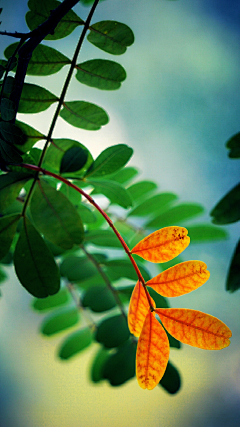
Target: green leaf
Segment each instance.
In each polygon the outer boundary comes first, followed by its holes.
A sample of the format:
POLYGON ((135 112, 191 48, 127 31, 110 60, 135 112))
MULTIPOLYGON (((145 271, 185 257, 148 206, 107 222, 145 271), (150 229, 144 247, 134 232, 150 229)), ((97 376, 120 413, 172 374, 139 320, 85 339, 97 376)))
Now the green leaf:
POLYGON ((93 244, 97 246, 106 247, 118 248, 122 248, 122 246, 120 242, 112 230, 103 230, 97 229, 99 230, 90 230, 85 233, 84 238, 84 243, 89 243, 93 244))
POLYGON ((174 224, 179 225, 183 224, 184 226, 184 221, 194 218, 199 215, 203 214, 204 210, 202 206, 198 204, 188 203, 184 203, 171 207, 162 213, 145 224, 145 228, 159 228, 169 226, 174 224))
MULTIPOLYGON (((7 278, 7 276, 5 272, 1 267, 0 270, 0 283, 4 282, 7 278)), ((1 293, 0 291, 0 295, 1 297, 1 293)))
POLYGON ((87 307, 89 308, 94 312, 99 312, 97 313, 103 312, 109 310, 113 308, 117 305, 116 300, 113 294, 107 287, 108 286, 93 286, 87 290, 84 294, 82 298, 82 303, 83 307, 87 307))
MULTIPOLYGON (((131 263, 129 259, 113 259, 115 260, 111 260, 103 261, 103 262, 106 267, 106 269, 107 273, 111 280, 115 281, 122 277, 124 277, 132 280, 137 281, 137 276, 132 264, 131 263)), ((143 276, 145 281, 150 280, 150 275, 141 262, 138 262, 138 266, 143 276)))
MULTIPOLYGON (((64 66, 71 63, 70 59, 58 51, 46 45, 40 44, 34 50, 30 61, 27 70, 27 75, 35 75, 44 76, 53 74, 59 71, 64 66)), ((4 54, 7 59, 11 57, 17 47, 18 43, 14 43, 8 46, 4 52, 4 54)))
POLYGON ((129 212, 128 216, 147 216, 151 214, 157 213, 167 208, 174 201, 178 198, 175 194, 171 193, 160 193, 149 198, 141 203, 129 212))
POLYGON ((169 393, 174 394, 178 392, 181 386, 181 379, 178 370, 174 367, 170 361, 169 361, 165 372, 159 384, 161 386, 169 393))
POLYGON ((38 298, 44 298, 50 295, 52 295, 58 292, 60 288, 60 277, 58 268, 50 251, 39 233, 31 223, 27 217, 24 217, 21 232, 15 248, 14 259, 15 271, 22 285, 26 288, 29 293, 38 298))
POLYGON ((60 168, 60 172, 63 173, 67 173, 74 172, 80 170, 84 167, 87 162, 88 158, 88 151, 79 146, 75 146, 73 147, 72 147, 64 153, 61 163, 60 168))
POLYGON ((71 249, 74 244, 79 244, 82 242, 84 234, 83 225, 75 207, 71 203, 60 191, 57 191, 42 179, 39 179, 37 183, 30 205, 32 217, 37 227, 44 235, 48 240, 56 245, 65 249, 71 249))
POLYGON ((49 106, 58 101, 58 98, 54 94, 42 87, 37 85, 28 83, 24 83, 21 97, 19 105, 18 112, 27 114, 32 113, 37 113, 45 110, 49 108, 49 106))
POLYGON ((7 94, 8 94, 12 93, 15 87, 15 80, 12 76, 8 76, 6 79, 3 89, 3 92, 7 94))
POLYGON ((19 150, 24 153, 30 150, 34 144, 40 140, 46 139, 46 136, 45 136, 41 133, 35 129, 25 123, 16 120, 16 124, 18 128, 22 131, 23 135, 23 139, 21 145, 15 144, 15 145, 18 149, 19 150))
POLYGON ((133 153, 133 149, 124 144, 120 144, 109 147, 102 152, 92 164, 88 170, 85 175, 87 177, 91 176, 98 177, 103 177, 107 175, 111 174, 124 166, 129 160, 133 153))
POLYGON ((196 225, 192 225, 187 227, 191 243, 209 242, 221 240, 224 240, 228 238, 228 234, 226 230, 221 227, 222 228, 209 224, 198 224, 196 225))
POLYGON ((82 101, 71 101, 69 102, 65 102, 63 108, 60 113, 60 116, 69 123, 75 127, 87 130, 99 130, 103 126, 107 124, 109 120, 107 113, 100 107, 94 104, 88 102, 82 101))
POLYGON ((116 204, 124 208, 128 208, 132 206, 132 202, 131 198, 126 189, 116 182, 109 181, 105 180, 102 180, 98 179, 100 180, 88 180, 87 182, 94 187, 94 194, 102 194, 109 199, 111 203, 116 204))
POLYGON ((8 215, 0 218, 0 237, 1 241, 0 250, 0 259, 2 259, 8 252, 11 246, 14 236, 16 232, 18 223, 22 215, 18 214, 11 214, 13 215, 8 215))
POLYGON ((59 350, 58 355, 62 360, 66 360, 70 358, 79 353, 91 345, 92 341, 92 333, 89 328, 85 328, 78 331, 72 334, 65 339, 62 344, 59 350))
POLYGON ((31 177, 31 175, 26 174, 22 172, 10 172, 0 176, 0 212, 1 212, 15 201, 24 185, 31 177))
POLYGON ((115 173, 108 177, 109 179, 117 182, 121 184, 124 184, 133 179, 138 173, 137 169, 132 167, 123 167, 125 168, 121 169, 115 173))
POLYGON ((238 184, 228 193, 222 198, 210 213, 212 217, 212 222, 215 224, 228 224, 236 222, 240 219, 240 184, 238 184))
POLYGON ((32 303, 32 306, 34 310, 42 312, 43 311, 52 310, 52 309, 66 304, 70 302, 71 300, 69 292, 66 288, 62 288, 57 294, 49 296, 45 298, 41 299, 35 298, 32 303))
POLYGON ((90 208, 83 203, 81 203, 78 205, 78 209, 77 209, 84 224, 91 224, 96 222, 96 217, 94 213, 90 208))
POLYGON ((77 68, 76 79, 80 82, 91 87, 93 87, 104 90, 115 90, 120 88, 121 84, 126 78, 126 72, 123 67, 119 64, 113 61, 106 60, 100 59, 93 59, 77 65, 76 68, 77 68))
POLYGON ((16 110, 14 102, 9 99, 5 98, 2 98, 1 103, 1 116, 2 120, 7 121, 14 119, 15 115, 15 110, 16 110))
POLYGON ((150 295, 154 300, 157 308, 169 308, 169 305, 167 299, 158 293, 157 293, 153 288, 149 287, 147 289, 150 295))
MULTIPOLYGON (((77 141, 69 139, 54 139, 50 146, 47 150, 43 166, 54 171, 59 172, 61 164, 63 157, 68 150, 74 147, 80 148, 87 152, 88 156, 87 162, 85 164, 82 173, 90 166, 93 161, 91 154, 88 149, 77 141)), ((73 174, 77 176, 80 172, 73 174)))
POLYGON ((76 308, 66 307, 68 308, 63 308, 55 311, 48 316, 44 321, 41 326, 41 330, 42 334, 49 336, 60 332, 71 327, 76 324, 79 320, 80 319, 80 315, 78 309, 76 308))
POLYGON ((121 315, 117 315, 112 317, 105 319, 98 325, 95 337, 96 341, 102 343, 105 347, 110 348, 117 347, 123 343, 129 338, 130 334, 127 323, 126 318, 121 315))
POLYGON ((2 121, 1 123, 0 121, 0 131, 5 141, 14 144, 22 144, 20 143, 24 140, 24 136, 21 130, 15 125, 14 124, 2 121))
POLYGON ((109 357, 105 362, 103 370, 103 376, 109 381, 112 386, 119 386, 135 376, 135 368, 136 350, 137 344, 134 342, 129 340, 125 343, 117 348, 116 352, 109 357))
POLYGON ((230 265, 227 278, 226 289, 230 292, 234 292, 240 288, 240 240, 239 240, 235 249, 230 265))
POLYGON ((21 156, 18 153, 13 147, 10 143, 8 143, 0 138, 0 155, 6 164, 17 164, 22 162, 23 160, 21 156))
POLYGON ((157 185, 154 182, 150 181, 140 181, 136 183, 127 188, 128 191, 132 198, 132 199, 134 202, 144 197, 148 194, 156 189, 157 189, 157 185))
POLYGON ((102 21, 97 23, 90 26, 90 32, 87 37, 88 41, 94 45, 102 50, 111 54, 117 55, 121 55, 126 51, 128 46, 132 45, 134 41, 134 35, 131 29, 127 25, 114 21, 102 21))
MULTIPOLYGON (((85 256, 79 257, 81 256, 67 256, 63 261, 60 266, 60 272, 62 276, 67 278, 71 282, 80 282, 86 279, 94 276, 97 274, 97 270, 95 266, 92 261, 85 256)), ((99 254, 91 254, 99 263, 105 259, 105 255, 99 254)))
POLYGON ((180 341, 179 341, 175 338, 169 334, 167 330, 165 330, 166 334, 167 334, 170 347, 173 348, 180 349, 182 345, 180 341))
MULTIPOLYGON (((26 21, 28 26, 32 31, 36 28, 41 24, 46 21, 50 15, 52 10, 56 9, 59 6, 60 2, 55 0, 42 0, 40 2, 33 0, 29 0, 28 4, 30 11, 26 15, 26 21)), ((57 26, 54 31, 54 34, 50 34, 46 36, 45 40, 55 40, 63 38, 71 34, 74 29, 79 25, 83 24, 82 18, 79 18, 77 14, 71 10, 64 16, 64 17, 57 26)))
POLYGON ((240 132, 236 134, 227 141, 226 146, 229 150, 230 148, 229 154, 228 154, 230 158, 240 158, 240 132))
MULTIPOLYGON (((78 192, 73 188, 64 183, 61 183, 60 192, 66 196, 72 204, 77 208, 81 200, 81 194, 78 192)), ((79 211, 78 208, 77 210, 79 211)), ((81 218, 82 220, 82 217, 81 218)))
POLYGON ((103 372, 105 363, 109 357, 109 350, 104 347, 101 347, 96 354, 93 361, 90 372, 90 378, 92 382, 97 383, 104 379, 103 372))

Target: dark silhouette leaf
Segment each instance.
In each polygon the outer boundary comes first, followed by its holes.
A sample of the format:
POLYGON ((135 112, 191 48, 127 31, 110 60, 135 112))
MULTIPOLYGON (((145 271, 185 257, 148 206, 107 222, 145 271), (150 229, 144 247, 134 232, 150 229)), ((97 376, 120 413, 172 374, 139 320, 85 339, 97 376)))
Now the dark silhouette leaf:
POLYGON ((240 219, 240 184, 238 184, 222 198, 210 213, 212 217, 212 222, 215 224, 228 224, 236 222, 240 219))
POLYGON ((57 191, 42 179, 40 179, 37 184, 30 205, 31 213, 36 226, 39 230, 48 240, 56 245, 65 249, 71 249, 74 244, 79 244, 82 242, 84 233, 81 219, 76 209, 66 197, 59 191, 57 191))
POLYGON ((66 360, 70 358, 79 353, 91 345, 93 337, 92 334, 91 330, 89 328, 85 328, 78 331, 72 334, 65 339, 62 344, 59 350, 58 355, 61 359, 66 360))
POLYGON ((4 140, 7 142, 14 144, 21 144, 24 140, 24 136, 20 128, 15 125, 14 124, 2 121, 1 123, 0 121, 0 131, 4 140))
POLYGON ((54 95, 54 94, 42 87, 37 85, 28 83, 24 83, 21 97, 19 105, 18 112, 27 114, 32 113, 37 113, 46 110, 51 105, 59 99, 54 95))
POLYGON ((21 232, 15 248, 14 259, 15 271, 22 285, 26 288, 29 293, 38 298, 44 298, 50 295, 52 295, 58 292, 60 288, 60 277, 58 268, 50 251, 39 233, 31 223, 27 217, 24 217, 21 232))
POLYGON ((174 394, 178 392, 181 386, 181 379, 178 370, 174 367, 170 361, 169 361, 165 372, 159 384, 161 386, 169 393, 174 394))
POLYGON ((229 155, 230 158, 240 158, 240 132, 239 132, 229 139, 226 144, 226 147, 230 150, 228 155, 229 155))
POLYGON ((77 68, 76 79, 80 82, 89 86, 104 90, 115 90, 120 88, 121 84, 126 78, 126 73, 123 67, 119 64, 113 61, 106 60, 100 59, 93 59, 77 65, 76 68, 77 68))
POLYGON ((111 174, 124 166, 129 160, 133 153, 133 149, 128 146, 123 144, 120 144, 109 147, 102 152, 92 164, 88 170, 85 175, 87 177, 91 176, 98 177, 104 177, 107 175, 111 174))
POLYGON ((49 336, 60 332, 64 330, 69 328, 74 325, 79 321, 80 317, 80 315, 78 309, 74 307, 75 308, 69 307, 65 307, 67 308, 62 308, 58 310, 56 310, 47 317, 44 321, 41 326, 41 330, 42 334, 49 336))
POLYGON ((134 41, 134 36, 132 31, 127 25, 114 21, 102 21, 97 23, 90 26, 90 32, 87 38, 92 44, 104 51, 115 55, 119 55, 123 54, 126 50, 128 46, 132 45, 134 41))
MULTIPOLYGON (((60 2, 55 0, 42 0, 40 2, 33 0, 29 0, 28 4, 30 11, 26 15, 26 21, 28 26, 32 31, 45 21, 50 15, 51 11, 55 9, 59 6, 60 2)), ((54 31, 54 34, 50 34, 44 39, 49 40, 55 40, 63 38, 71 34, 74 29, 79 25, 83 24, 82 18, 79 18, 77 14, 71 10, 64 16, 64 17, 57 26, 54 31)))
POLYGON ((45 139, 46 139, 46 136, 45 136, 41 133, 35 129, 25 123, 16 120, 16 124, 18 128, 22 131, 23 135, 23 139, 21 145, 15 144, 16 147, 23 153, 24 153, 30 150, 34 144, 40 140, 45 139))
POLYGON ((8 252, 11 246, 14 236, 16 232, 18 223, 22 215, 18 214, 12 214, 0 218, 0 237, 1 241, 0 250, 0 257, 1 261, 2 259, 8 252))
POLYGON ((117 348, 116 352, 109 357, 105 362, 103 370, 103 376, 109 381, 112 386, 119 386, 135 376, 135 370, 136 348, 137 344, 134 342, 129 340, 121 346, 117 348))
POLYGON ((74 146, 65 152, 62 158, 60 167, 60 171, 61 173, 65 173, 74 172, 80 170, 84 167, 87 162, 88 158, 88 151, 79 146, 74 146))
POLYGON ((2 120, 7 121, 14 119, 15 115, 15 110, 16 110, 14 102, 7 98, 2 98, 1 103, 1 116, 2 120))
POLYGON ((10 172, 8 173, 0 176, 0 212, 1 212, 7 207, 13 203, 16 199, 24 185, 31 177, 31 175, 26 174, 23 172, 10 172))
POLYGON ((7 142, 1 139, 0 140, 0 159, 2 158, 4 163, 8 165, 10 164, 14 164, 21 163, 23 160, 19 153, 14 149, 13 145, 10 144, 12 143, 7 143, 7 142))
POLYGON ((127 321, 122 315, 117 315, 112 317, 105 319, 98 325, 95 337, 96 341, 100 342, 107 348, 112 348, 117 347, 127 340, 129 337, 130 333, 128 328, 127 321))
POLYGON ((239 289, 240 287, 240 240, 239 240, 235 249, 230 265, 228 273, 227 282, 226 287, 228 291, 233 292, 239 289))
POLYGON ((100 107, 94 104, 88 102, 82 101, 72 101, 68 102, 65 102, 63 108, 60 113, 60 116, 69 123, 77 128, 81 128, 87 130, 99 130, 103 126, 107 124, 109 120, 107 113, 100 107))

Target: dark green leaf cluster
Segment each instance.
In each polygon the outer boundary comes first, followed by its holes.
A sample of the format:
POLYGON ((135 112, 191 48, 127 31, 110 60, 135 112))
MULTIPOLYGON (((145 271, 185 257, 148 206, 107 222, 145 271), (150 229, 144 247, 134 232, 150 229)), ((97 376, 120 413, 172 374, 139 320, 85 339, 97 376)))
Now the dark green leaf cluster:
MULTIPOLYGON (((240 221, 240 182, 235 187, 230 190, 217 204, 211 211, 212 221, 215 224, 223 225, 230 224, 240 221)), ((226 289, 231 292, 237 291, 240 287, 240 240, 238 240, 236 247, 233 254, 228 273, 226 284, 226 289)), ((227 141, 226 146, 229 150, 229 157, 232 159, 240 159, 240 133, 237 133, 227 141)))

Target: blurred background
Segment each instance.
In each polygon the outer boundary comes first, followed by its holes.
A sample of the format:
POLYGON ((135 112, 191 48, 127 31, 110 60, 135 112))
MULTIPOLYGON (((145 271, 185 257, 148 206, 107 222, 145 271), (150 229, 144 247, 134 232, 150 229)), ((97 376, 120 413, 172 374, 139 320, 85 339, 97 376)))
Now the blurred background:
MULTIPOLYGON (((81 99, 101 105, 110 114, 110 123, 97 132, 90 132, 71 127, 60 118, 54 136, 76 139, 88 147, 95 157, 106 147, 120 143, 129 144, 134 150, 134 155, 129 164, 138 168, 142 178, 157 182, 161 191, 171 191, 178 194, 181 201, 201 203, 206 208, 205 219, 210 221, 209 211, 239 181, 239 160, 228 159, 225 141, 239 131, 240 51, 239 45, 240 27, 240 5, 238 0, 181 0, 177 1, 153 0, 108 0, 99 4, 92 22, 110 19, 128 24, 135 34, 135 42, 124 55, 115 58, 99 50, 86 41, 81 52, 80 61, 95 58, 116 59, 127 70, 127 79, 119 91, 105 92, 82 85, 73 80, 68 93, 69 100, 81 99)), ((239 235, 239 224, 227 226, 230 238, 223 242, 188 246, 183 259, 199 259, 207 263, 211 276, 208 282, 197 291, 170 301, 171 306, 197 309, 218 317, 231 328, 233 334, 231 346, 219 352, 205 351, 183 345, 181 350, 172 349, 170 360, 181 370, 182 388, 178 394, 171 396, 159 387, 150 392, 140 389, 135 378, 121 387, 114 388, 105 383, 96 386, 89 381, 90 366, 96 347, 92 346, 78 357, 64 364, 56 358, 56 347, 62 335, 47 339, 38 333, 42 317, 30 309, 31 297, 18 283, 11 269, 6 269, 9 278, 1 287, 0 314, 0 427, 7 427, 111 427, 171 427, 222 427, 238 427, 240 417, 240 291, 230 295, 224 288, 230 260, 239 235)), ((28 9, 26 0, 0 0, 2 30, 28 32, 24 17, 28 9)), ((45 112, 35 115, 19 115, 19 118, 42 132, 47 132, 55 106, 45 112)), ((59 73, 47 78, 28 77, 28 82, 39 82, 58 96, 67 70, 65 66, 59 73)), ((80 31, 78 27, 69 37, 49 44, 68 56, 72 56, 80 31)), ((74 9, 84 20, 87 16, 88 8, 79 4, 74 9)), ((1 59, 6 46, 15 41, 1 35, 1 59)))

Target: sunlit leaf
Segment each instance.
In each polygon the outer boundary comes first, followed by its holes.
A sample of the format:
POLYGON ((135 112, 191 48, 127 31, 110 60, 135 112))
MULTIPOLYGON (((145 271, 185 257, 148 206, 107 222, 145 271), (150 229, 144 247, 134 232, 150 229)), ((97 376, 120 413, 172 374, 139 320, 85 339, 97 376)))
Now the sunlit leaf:
POLYGON ((104 90, 115 90, 120 88, 121 84, 126 78, 126 72, 122 66, 116 62, 102 59, 93 59, 80 64, 76 64, 77 71, 76 75, 76 79, 82 83, 87 85, 93 87, 104 90))
POLYGON ((0 176, 0 212, 2 212, 5 208, 13 203, 16 199, 24 185, 31 177, 31 176, 23 172, 10 172, 8 173, 0 176))
POLYGON ((63 103, 65 104, 59 115, 66 121, 75 127, 87 130, 99 130, 103 126, 107 124, 109 120, 107 113, 100 107, 94 104, 88 102, 82 101, 71 101, 63 103))
POLYGON ((229 224, 240 220, 240 184, 238 184, 222 198, 210 213, 212 217, 212 222, 215 224, 229 224))
POLYGON ((32 303, 32 307, 37 311, 41 312, 49 310, 51 310, 62 305, 64 305, 70 302, 71 300, 70 294, 67 288, 62 288, 57 294, 49 296, 45 298, 41 299, 35 298, 32 303))
POLYGON ((23 113, 27 114, 32 113, 37 113, 45 110, 49 108, 49 106, 56 102, 58 99, 54 94, 42 87, 32 84, 28 83, 24 83, 18 110, 19 113, 23 113))
POLYGON ((74 244, 79 244, 83 241, 84 231, 80 216, 78 214, 76 209, 66 197, 59 191, 57 191, 42 179, 39 179, 37 183, 31 202, 30 208, 33 219, 37 227, 44 235, 47 239, 56 245, 66 249, 71 249, 74 244))
POLYGON ((157 186, 154 182, 150 181, 140 181, 136 183, 127 188, 131 196, 133 201, 136 201, 146 196, 146 194, 148 194, 153 191, 157 188, 157 186))
POLYGON ((0 259, 2 259, 8 252, 11 246, 14 236, 16 232, 18 223, 22 215, 18 214, 11 214, 13 215, 8 215, 0 218, 0 238, 1 242, 0 249, 0 259))
MULTIPOLYGON (((42 0, 40 2, 33 0, 29 0, 28 5, 30 11, 26 15, 26 21, 29 28, 33 30, 48 19, 50 15, 52 10, 56 9, 60 4, 60 2, 55 0, 42 0)), ((59 23, 56 27, 53 34, 47 35, 45 39, 48 40, 55 40, 63 38, 71 34, 74 29, 79 25, 83 24, 82 18, 79 18, 77 14, 71 10, 70 10, 59 23)))
POLYGON ((131 29, 127 25, 114 21, 101 21, 90 26, 90 32, 87 37, 88 41, 97 47, 104 51, 112 54, 117 55, 123 54, 126 50, 128 46, 132 45, 134 41, 134 35, 131 29))
POLYGON ((178 255, 189 245, 190 241, 189 237, 187 235, 188 231, 182 227, 173 226, 171 227, 166 227, 156 231, 143 239, 132 249, 131 253, 136 254, 149 261, 157 263, 158 262, 164 262, 168 261, 172 259, 178 255))
POLYGON ((128 340, 116 349, 116 352, 110 355, 110 357, 105 361, 103 369, 103 375, 105 379, 107 379, 112 386, 119 386, 123 384, 127 381, 135 376, 135 370, 136 348, 136 343, 131 340, 128 340))
POLYGON ((207 281, 210 276, 210 274, 205 263, 201 261, 187 261, 176 265, 166 270, 150 280, 146 284, 151 287, 157 292, 163 296, 168 297, 174 297, 186 294, 196 289, 201 286, 207 281))
POLYGON ((96 341, 100 342, 107 348, 112 348, 117 347, 123 343, 128 339, 130 334, 128 329, 127 320, 121 315, 115 315, 117 316, 110 317, 106 319, 102 320, 102 322, 98 325, 95 337, 96 341))
POLYGON ((229 150, 230 148, 229 154, 228 154, 230 158, 240 158, 240 132, 236 134, 227 141, 226 146, 229 150))
POLYGON ((159 228, 164 226, 168 226, 172 224, 180 224, 187 220, 194 218, 204 212, 204 208, 198 204, 188 203, 183 203, 178 205, 171 207, 151 220, 147 223, 145 225, 146 228, 159 228))
POLYGON ((26 288, 29 293, 38 298, 44 298, 50 295, 52 295, 58 292, 60 288, 60 277, 58 268, 50 251, 39 233, 31 223, 27 217, 24 217, 21 232, 15 248, 14 259, 15 271, 22 285, 26 288))
POLYGON ((67 307, 66 308, 62 308, 58 310, 56 310, 47 317, 43 322, 41 326, 41 330, 42 334, 49 336, 60 332, 64 330, 69 328, 74 325, 79 321, 80 317, 79 311, 77 308, 67 307))
POLYGON ((177 199, 176 195, 172 193, 160 193, 146 199, 133 209, 129 212, 128 216, 146 216, 153 215, 153 214, 165 209, 170 205, 177 199))
MULTIPOLYGON (((27 75, 35 75, 44 76, 53 74, 57 72, 64 66, 71 63, 70 59, 57 50, 43 44, 39 44, 33 51, 31 58, 28 65, 27 71, 27 75)), ((7 59, 11 57, 17 47, 18 43, 14 43, 9 45, 4 52, 4 54, 7 59)))
POLYGON ((98 313, 106 311, 111 309, 117 305, 116 300, 112 292, 108 289, 106 285, 104 286, 93 286, 87 290, 86 291, 83 295, 82 298, 82 303, 83 307, 88 307, 94 312, 98 312, 98 313))
POLYGON ((91 330, 87 327, 87 328, 82 329, 68 336, 62 343, 58 352, 58 355, 61 359, 66 360, 70 358, 79 353, 91 345, 93 337, 91 330))
POLYGON ((126 164, 129 160, 133 153, 133 149, 125 144, 120 144, 109 147, 102 152, 92 164, 88 170, 85 175, 87 177, 91 176, 98 177, 104 177, 115 172, 126 164))
POLYGON ((188 232, 191 242, 192 243, 211 242, 220 240, 224 240, 228 238, 228 233, 224 228, 215 226, 211 224, 199 224, 195 225, 189 225, 188 228, 188 232))
MULTIPOLYGON (((130 301, 128 315, 128 324, 130 332, 135 336, 138 337, 140 336, 145 319, 149 311, 150 306, 143 285, 138 281, 134 288, 130 301)), ((150 296, 151 303, 154 308, 156 304, 150 296)))
POLYGON ((174 309, 176 308, 162 309, 158 308, 156 312, 159 316, 164 326, 171 335, 180 341, 187 344, 204 349, 213 350, 218 350, 228 346, 230 343, 229 339, 232 335, 230 329, 221 321, 215 317, 196 310, 186 309, 174 309))
POLYGON ((167 366, 170 348, 167 336, 163 328, 156 318, 154 313, 149 312, 146 317, 138 343, 136 359, 136 374, 138 382, 141 388, 151 390, 157 385, 163 376, 167 366))
POLYGON ((230 265, 228 273, 227 282, 226 287, 228 291, 233 292, 239 289, 240 287, 240 240, 239 240, 236 246, 230 265))
POLYGON ((161 386, 170 394, 174 394, 178 392, 181 386, 181 378, 179 373, 175 366, 169 361, 165 372, 159 384, 161 386))
POLYGON ((110 203, 116 204, 126 209, 132 206, 132 201, 130 196, 126 189, 118 183, 113 181, 109 181, 100 179, 98 181, 95 177, 95 181, 91 179, 87 182, 94 187, 94 194, 102 194, 106 197, 112 202, 110 203))

